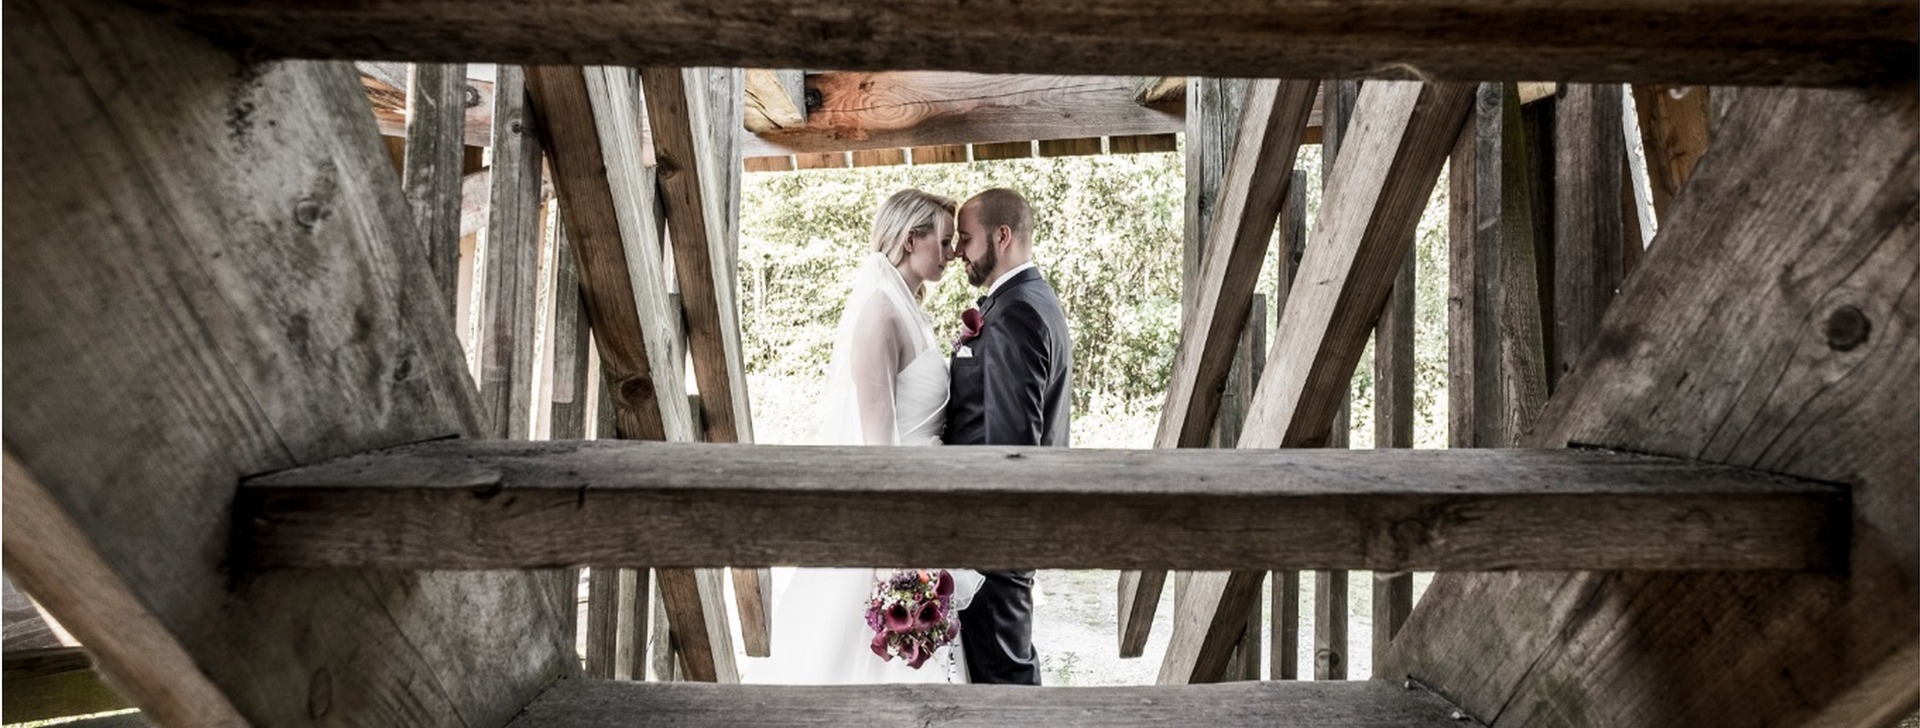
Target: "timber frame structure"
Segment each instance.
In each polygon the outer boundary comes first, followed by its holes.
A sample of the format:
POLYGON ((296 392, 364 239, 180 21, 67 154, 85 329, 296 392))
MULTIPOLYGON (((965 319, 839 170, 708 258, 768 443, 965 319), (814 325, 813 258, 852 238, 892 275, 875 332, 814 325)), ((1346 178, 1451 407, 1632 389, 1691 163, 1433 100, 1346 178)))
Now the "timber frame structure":
MULTIPOLYGON (((1920 101, 1915 94, 1920 10, 1909 0, 1390 0, 1375 3, 1001 2, 519 3, 5 0, 4 551, 8 593, 7 721, 131 705, 157 725, 504 726, 755 723, 1410 725, 1884 725, 1920 704, 1920 101), (1186 281, 1181 338, 1154 451, 955 448, 906 453, 754 445, 733 276, 741 174, 822 167, 1173 150, 1179 133, 1189 160, 1186 281), (968 686, 735 686, 733 611, 747 654, 767 651, 768 566, 907 563, 1120 569, 1120 651, 1138 655, 1170 569, 1182 586, 1158 686, 1072 690, 968 686), (1450 450, 1411 451, 1411 439, 1411 235, 1444 169, 1450 195, 1450 450), (1257 598, 1271 572, 1278 616, 1312 569, 1323 609, 1343 609, 1345 569, 1376 570, 1376 681, 1344 681, 1345 626, 1320 618, 1318 681, 1221 682, 1258 674, 1257 598), (1342 452, 1345 385, 1375 336, 1380 451, 1342 452), (1637 214, 1621 123, 1630 99, 1647 155, 1651 215, 1637 214), (1323 144, 1323 204, 1310 221, 1293 158, 1301 143, 1323 144), (934 506, 984 514, 937 539, 919 538, 902 514, 934 506), (1253 296, 1263 259, 1282 259, 1278 301, 1253 296), (1416 608, 1403 573, 1441 571, 1416 608), (574 624, 578 567, 589 568, 586 623, 574 624), (19 709, 16 688, 60 698, 19 709), (1037 486, 995 486, 1013 468, 1037 486), (477 83, 463 63, 500 64, 477 83)), ((1275 624, 1272 653, 1290 656, 1301 636, 1275 624)))

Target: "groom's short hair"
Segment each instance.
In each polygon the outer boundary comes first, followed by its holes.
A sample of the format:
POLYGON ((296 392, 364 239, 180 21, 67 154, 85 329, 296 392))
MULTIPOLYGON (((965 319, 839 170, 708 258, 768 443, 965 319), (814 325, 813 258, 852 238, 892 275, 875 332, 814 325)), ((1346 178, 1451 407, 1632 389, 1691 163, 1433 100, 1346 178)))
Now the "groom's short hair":
POLYGON ((991 230, 1003 225, 1011 229, 1016 239, 1027 245, 1032 245, 1033 211, 1028 202, 1016 191, 1006 188, 992 188, 975 195, 969 204, 977 204, 976 212, 977 219, 984 228, 991 230))

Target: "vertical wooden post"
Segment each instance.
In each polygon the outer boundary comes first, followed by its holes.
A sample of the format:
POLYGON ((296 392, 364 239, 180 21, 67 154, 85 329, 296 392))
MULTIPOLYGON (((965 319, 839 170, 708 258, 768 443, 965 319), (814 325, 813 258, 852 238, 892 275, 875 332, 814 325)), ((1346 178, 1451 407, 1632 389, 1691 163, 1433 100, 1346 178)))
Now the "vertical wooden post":
MULTIPOLYGON (((1317 571, 1315 582, 1315 677, 1320 680, 1345 679, 1348 636, 1347 611, 1347 571, 1317 571)), ((1322 184, 1330 177, 1340 144, 1358 98, 1359 81, 1339 81, 1325 84, 1322 109, 1322 184)), ((1350 401, 1343 399, 1327 440, 1328 448, 1347 448, 1349 439, 1350 401)))
POLYGON ((1598 332, 1600 319, 1622 280, 1621 163, 1625 145, 1621 130, 1621 88, 1616 85, 1571 84, 1564 86, 1556 114, 1554 308, 1555 331, 1551 375, 1555 382, 1572 368, 1598 332))
MULTIPOLYGON (((1405 257, 1375 331, 1374 388, 1374 448, 1409 448, 1413 447, 1414 369, 1415 264, 1418 256, 1416 251, 1405 257)), ((1376 664, 1412 609, 1412 575, 1408 573, 1384 575, 1376 573, 1371 580, 1372 596, 1372 654, 1376 664)))
POLYGON ((615 673, 620 593, 617 568, 596 566, 588 569, 589 591, 586 630, 586 645, 584 672, 588 678, 615 679, 615 673))
MULTIPOLYGON (((1265 296, 1255 294, 1252 300, 1249 313, 1226 387, 1237 399, 1231 420, 1226 415, 1228 410, 1223 396, 1222 413, 1217 429, 1220 447, 1234 447, 1237 443, 1247 402, 1251 400, 1253 387, 1264 371, 1266 352, 1267 305, 1265 296)), ((1256 585, 1251 593, 1247 623, 1227 673, 1227 680, 1262 680, 1261 654, 1263 625, 1261 589, 1256 585)))
POLYGON ((1632 91, 1643 141, 1656 220, 1664 220, 1672 201, 1707 148, 1711 91, 1705 86, 1684 87, 1649 85, 1634 85, 1632 91))
POLYGON ((529 435, 532 398, 530 379, 540 231, 539 209, 541 162, 540 146, 526 99, 524 68, 504 65, 499 68, 496 84, 492 155, 492 188, 484 274, 485 310, 479 348, 480 373, 479 386, 483 409, 488 416, 491 437, 523 440, 529 435))
MULTIPOLYGON (((1270 663, 1272 680, 1298 680, 1298 661, 1300 618, 1299 605, 1301 582, 1301 571, 1273 571, 1272 592, 1273 596, 1270 663)), ((1306 198, 1307 176, 1304 170, 1295 168, 1288 198, 1280 215, 1281 242, 1277 247, 1277 275, 1274 311, 1277 316, 1286 306, 1305 247, 1307 234, 1306 198)))
POLYGON ((645 679, 649 658, 648 651, 653 624, 652 582, 650 569, 620 569, 621 608, 619 646, 616 652, 617 672, 637 681, 645 679))
POLYGON ((427 251, 428 263, 450 314, 456 311, 460 238, 461 187, 467 86, 465 64, 443 65, 412 63, 408 83, 407 114, 407 142, 403 165, 403 187, 427 251))

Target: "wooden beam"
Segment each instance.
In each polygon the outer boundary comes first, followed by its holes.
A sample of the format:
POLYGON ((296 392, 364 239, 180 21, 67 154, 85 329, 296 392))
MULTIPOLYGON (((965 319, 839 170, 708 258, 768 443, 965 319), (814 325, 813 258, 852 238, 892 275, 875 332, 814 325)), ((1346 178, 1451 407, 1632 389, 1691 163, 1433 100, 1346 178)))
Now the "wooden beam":
POLYGON ((1094 687, 1036 690, 1028 687, 997 685, 719 686, 684 684, 639 684, 584 680, 557 680, 510 728, 649 726, 727 726, 751 723, 826 725, 911 724, 948 728, 1017 725, 1138 727, 1183 724, 1230 726, 1310 725, 1343 728, 1391 726, 1454 728, 1465 725, 1450 718, 1451 708, 1442 698, 1422 689, 1406 689, 1398 682, 1374 681, 1343 683, 1239 683, 1230 685, 1167 687, 1094 687))
POLYGON ((407 142, 402 183, 428 253, 428 260, 450 315, 455 311, 457 296, 463 156, 461 137, 466 98, 465 65, 412 64, 407 97, 407 142))
POLYGON ((4 167, 9 183, 5 207, 5 393, 6 569, 91 650, 103 672, 157 723, 186 725, 352 723, 371 725, 502 725, 547 682, 574 669, 563 615, 540 575, 338 572, 236 577, 230 569, 234 478, 363 450, 480 431, 476 398, 404 196, 383 152, 360 84, 347 63, 246 63, 202 36, 118 3, 25 2, 7 5, 3 65, 11 105, 5 115, 4 167), (474 614, 514 614, 514 660, 498 660, 500 625, 474 614), (16 502, 32 488, 37 511, 16 502))
POLYGON ((525 439, 529 436, 532 412, 532 341, 542 220, 539 214, 542 161, 540 142, 528 104, 523 68, 503 65, 498 68, 495 117, 503 121, 494 128, 488 232, 482 278, 484 290, 478 351, 480 395, 490 423, 490 437, 525 439))
POLYGON ((1362 88, 1346 152, 1337 157, 1315 228, 1301 264, 1299 283, 1290 293, 1241 446, 1245 448, 1310 447, 1325 441, 1334 410, 1343 395, 1371 327, 1383 305, 1435 180, 1472 105, 1472 86, 1375 83, 1362 88))
MULTIPOLYGON (((1204 253, 1194 262, 1194 283, 1188 287, 1180 339, 1155 440, 1156 448, 1205 447, 1215 422, 1234 349, 1240 342, 1255 288, 1279 212, 1286 200, 1292 179, 1290 172, 1319 82, 1262 80, 1246 85, 1244 112, 1236 102, 1227 106, 1235 115, 1200 107, 1197 115, 1209 124, 1238 127, 1235 133, 1190 134, 1190 140, 1227 138, 1227 144, 1214 143, 1211 159, 1194 160, 1194 152, 1208 146, 1203 140, 1189 147, 1189 179, 1199 179, 1194 169, 1212 166, 1220 179, 1218 197, 1189 184, 1189 210, 1212 210, 1211 220, 1203 224, 1190 214, 1190 234, 1207 243, 1188 247, 1204 253)), ((1147 572, 1136 576, 1124 575, 1120 583, 1121 655, 1137 655, 1144 646, 1165 578, 1164 572, 1147 572)), ((1188 97, 1191 106, 1232 92, 1204 86, 1212 80, 1201 80, 1202 88, 1188 97)))
POLYGON ((1038 141, 1038 154, 1042 157, 1087 156, 1103 154, 1104 143, 1102 139, 1097 137, 1084 138, 1043 140, 1038 141))
POLYGON ((1542 245, 1536 232, 1529 144, 1518 100, 1511 84, 1481 84, 1474 117, 1450 160, 1450 268, 1449 347, 1450 447, 1511 447, 1532 424, 1547 400, 1546 370, 1536 249, 1542 245))
POLYGON ((808 76, 807 92, 820 100, 802 126, 762 131, 746 140, 745 155, 757 156, 972 143, 1020 142, 1098 136, 1175 133, 1182 127, 1181 114, 1134 103, 1135 78, 1112 76, 993 75, 929 71, 895 71, 891 72, 836 72, 808 76))
POLYGON ((1664 219, 1674 198, 1707 148, 1711 90, 1705 87, 1688 87, 1635 85, 1632 90, 1645 151, 1655 219, 1664 219))
POLYGON ((1178 141, 1175 134, 1167 133, 1166 134, 1115 136, 1109 138, 1109 152, 1114 154, 1154 153, 1171 152, 1178 150, 1178 141))
POLYGON ((972 160, 977 161, 985 161, 1029 158, 1034 156, 1034 150, 1032 141, 1018 141, 987 144, 972 144, 972 160))
POLYGON ((967 146, 963 144, 954 144, 925 147, 915 147, 910 150, 910 162, 915 165, 949 163, 963 163, 969 161, 969 155, 967 146))
POLYGON ((1527 444, 1598 443, 1847 481, 1854 502, 1845 579, 1749 574, 1658 575, 1617 573, 1437 575, 1382 670, 1416 676, 1457 699, 1468 711, 1502 725, 1575 724, 1886 725, 1908 713, 1920 698, 1920 611, 1885 608, 1920 596, 1920 471, 1911 454, 1920 450, 1920 397, 1908 374, 1920 356, 1920 338, 1908 335, 1920 297, 1920 112, 1910 93, 1744 91, 1665 221, 1642 269, 1626 282, 1596 341, 1559 389, 1527 444), (1679 624, 1712 625, 1712 629, 1663 629, 1679 624))
MULTIPOLYGON (((1301 571, 1281 570, 1272 572, 1273 587, 1271 679, 1289 680, 1298 679, 1301 571)), ((1280 214, 1280 238, 1275 250, 1275 311, 1284 312, 1306 244, 1306 194, 1308 183, 1305 170, 1295 167, 1289 196, 1280 214)))
MULTIPOLYGON (((1472 87, 1458 84, 1370 83, 1360 90, 1353 125, 1336 156, 1316 227, 1282 311, 1267 369, 1257 387, 1239 448, 1317 447, 1327 442, 1367 336, 1379 314, 1446 154, 1453 146, 1471 103, 1472 87)), ((1240 629, 1238 609, 1259 577, 1251 572, 1195 574, 1188 599, 1174 620, 1175 632, 1158 678, 1161 684, 1216 680, 1225 663, 1225 649, 1240 629)))
POLYGON ((249 563, 257 567, 508 568, 587 564, 851 566, 872 563, 980 563, 983 567, 1240 568, 1508 569, 1594 567, 1645 569, 1830 569, 1833 509, 1845 506, 1841 490, 1759 474, 1607 452, 1064 450, 1029 448, 955 448, 908 451, 605 441, 545 442, 481 441, 426 443, 250 479, 241 490, 249 563), (983 516, 976 525, 959 524, 940 540, 915 539, 912 519, 889 525, 888 517, 941 501, 983 516), (716 540, 711 534, 753 532, 756 538, 716 540), (1711 519, 1679 516, 1703 508, 1711 519))
MULTIPOLYGON (((407 66, 419 64, 373 63, 356 63, 381 135, 389 137, 405 137, 409 119, 407 111, 408 85, 407 66)), ((456 136, 465 146, 480 148, 490 145, 493 121, 494 82, 463 77, 458 103, 450 108, 460 109, 460 133, 456 136)), ((444 64, 446 68, 465 64, 444 64)))
POLYGON ((26 593, 15 587, 10 577, 0 578, 0 584, 4 584, 4 652, 9 654, 33 650, 45 650, 79 646, 78 642, 55 620, 48 618, 26 593))
POLYGON ((1904 0, 1798 1, 1763 5, 1727 0, 1611 0, 1570 6, 1561 0, 1390 2, 1333 8, 1315 3, 1142 2, 1116 6, 1084 1, 1033 6, 1005 4, 984 8, 958 0, 880 7, 855 0, 780 0, 742 9, 729 4, 533 6, 498 0, 451 9, 412 0, 291 7, 271 0, 143 1, 232 45, 272 57, 440 61, 487 59, 503 63, 867 69, 908 68, 1003 73, 1174 75, 1243 77, 1632 82, 1752 85, 1873 85, 1914 77, 1916 7, 1904 0), (991 28, 960 34, 930 18, 991 17, 991 28))
POLYGON ((1614 85, 1569 84, 1563 88, 1555 113, 1554 240, 1554 342, 1548 374, 1550 387, 1564 377, 1597 335, 1601 320, 1623 278, 1623 240, 1621 162, 1624 152, 1621 89, 1614 85))
POLYGON ((1184 101, 1187 94, 1188 79, 1183 76, 1152 76, 1137 79, 1133 99, 1136 104, 1143 106, 1151 106, 1161 104, 1173 105, 1184 101))
POLYGON ((695 437, 677 363, 673 359, 653 174, 640 165, 637 86, 631 70, 565 67, 531 68, 527 81, 551 162, 558 200, 583 287, 587 313, 617 412, 619 435, 632 439, 690 441, 695 437))
POLYGON ((695 127, 692 104, 707 102, 691 95, 684 74, 700 72, 653 68, 640 71, 660 169, 660 182, 675 268, 680 286, 695 380, 699 382, 706 439, 711 442, 752 442, 751 423, 739 338, 739 330, 725 221, 714 218, 714 200, 703 189, 703 185, 723 184, 724 180, 701 181, 709 172, 696 152, 696 138, 710 133, 706 126, 695 127))
POLYGON ((859 150, 851 153, 852 167, 892 166, 905 165, 907 161, 906 149, 874 149, 872 150, 859 150))
POLYGON ((758 134, 805 126, 808 117, 807 90, 805 86, 805 73, 797 69, 746 69, 745 74, 745 100, 744 129, 758 134))

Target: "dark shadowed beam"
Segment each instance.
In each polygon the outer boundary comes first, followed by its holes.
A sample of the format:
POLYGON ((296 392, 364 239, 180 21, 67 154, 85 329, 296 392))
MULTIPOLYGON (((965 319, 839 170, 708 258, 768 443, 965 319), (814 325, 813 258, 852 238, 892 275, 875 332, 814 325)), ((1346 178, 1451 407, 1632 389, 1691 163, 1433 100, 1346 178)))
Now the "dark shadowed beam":
POLYGON ((1382 669, 1421 678, 1495 725, 1888 725, 1920 702, 1920 612, 1885 607, 1920 600, 1920 466, 1911 455, 1920 449, 1920 392, 1912 388, 1912 366, 1920 354, 1920 224, 1920 110, 1910 93, 1774 91, 1743 92, 1674 206, 1642 268, 1627 281, 1589 352, 1562 384, 1526 445, 1549 447, 1577 443, 1609 445, 1847 482, 1853 503, 1845 576, 1588 573, 1437 576, 1382 669))
POLYGON ((1914 78, 1915 28, 1920 9, 1907 0, 1807 0, 1759 4, 1737 0, 1613 0, 1576 4, 1558 0, 1400 0, 1366 4, 1203 2, 1106 3, 1086 0, 1042 4, 937 0, 876 6, 859 0, 786 0, 746 5, 721 2, 549 5, 498 0, 443 6, 416 0, 290 5, 273 0, 141 0, 140 5, 156 8, 229 43, 272 57, 646 66, 715 66, 868 70, 912 68, 1001 73, 1167 75, 1246 77, 1555 81, 1767 85, 1870 85, 1914 78), (929 19, 982 18, 984 22, 963 30, 929 19))

